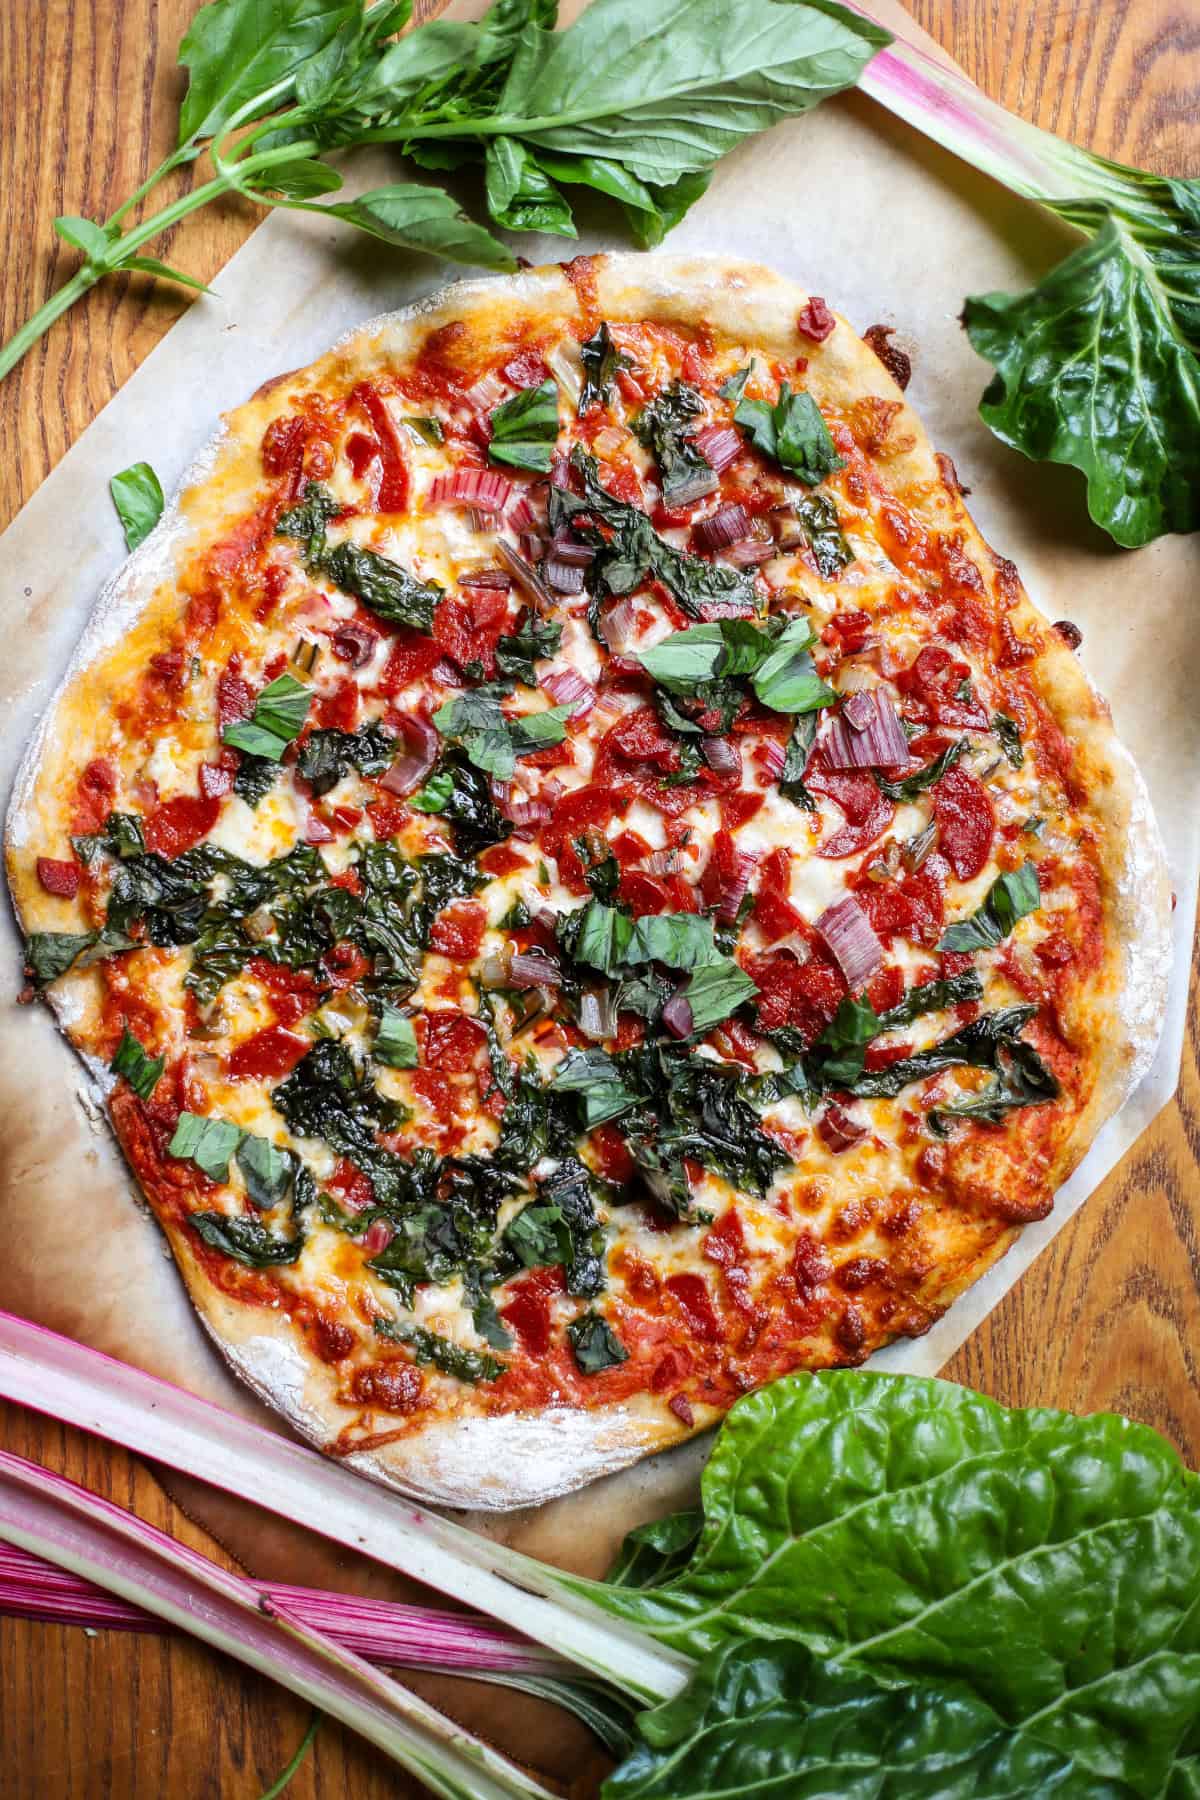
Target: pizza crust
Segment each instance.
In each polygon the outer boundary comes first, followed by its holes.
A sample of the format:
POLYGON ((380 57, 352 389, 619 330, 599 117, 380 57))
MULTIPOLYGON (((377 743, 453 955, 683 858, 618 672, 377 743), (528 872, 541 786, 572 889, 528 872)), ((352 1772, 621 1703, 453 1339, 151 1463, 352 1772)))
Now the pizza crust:
MULTIPOLYGON (((809 391, 834 412, 855 396, 876 396, 890 403, 888 479, 910 507, 963 534, 965 548, 992 582, 1000 569, 1017 590, 1010 618, 1023 635, 1040 634, 1044 648, 1029 667, 1056 722, 1081 753, 1097 835, 1106 927, 1102 966, 1084 1025, 1097 1048, 1093 1092, 1055 1156, 1053 1186, 1062 1183, 1150 1065, 1163 1021, 1170 964, 1170 892, 1162 845, 1143 780, 1114 733, 1107 707, 1072 654, 978 535, 947 466, 936 457, 920 422, 879 360, 839 315, 834 334, 819 346, 796 334, 795 318, 810 296, 767 268, 727 258, 618 255, 593 259, 598 314, 611 320, 659 319, 713 330, 783 356, 809 356, 809 391)), ((262 479, 258 448, 282 378, 293 394, 337 384, 404 356, 429 329, 460 318, 482 334, 512 309, 578 322, 577 291, 557 265, 505 277, 458 282, 413 307, 370 321, 345 337, 307 370, 265 383, 197 457, 155 531, 107 584, 51 705, 22 761, 7 822, 8 880, 24 930, 68 929, 68 905, 40 892, 25 846, 52 837, 87 723, 125 670, 140 666, 161 622, 177 610, 172 574, 193 548, 236 520, 262 479)), ((657 1403, 437 1421, 349 1455, 354 1467, 414 1497, 490 1511, 539 1503, 615 1471, 714 1422, 699 1409, 691 1431, 657 1403)), ((168 1221, 163 1225, 199 1316, 233 1369, 312 1443, 326 1449, 355 1415, 337 1399, 336 1374, 309 1350, 284 1313, 234 1301, 211 1281, 185 1233, 168 1221)), ((85 1050, 103 998, 100 976, 85 970, 60 979, 50 996, 59 1025, 80 1050, 99 1098, 114 1085, 108 1070, 85 1050)), ((978 1233, 969 1253, 938 1268, 920 1298, 935 1316, 991 1267, 1020 1232, 1016 1216, 978 1233)))

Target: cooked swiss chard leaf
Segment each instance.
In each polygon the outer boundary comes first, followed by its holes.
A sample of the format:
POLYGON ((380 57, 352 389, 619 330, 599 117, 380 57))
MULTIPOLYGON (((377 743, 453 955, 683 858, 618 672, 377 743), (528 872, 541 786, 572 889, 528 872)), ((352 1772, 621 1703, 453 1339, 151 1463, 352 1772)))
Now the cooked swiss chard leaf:
POLYGON ((634 432, 640 442, 654 454, 661 479, 663 501, 668 506, 682 503, 684 495, 694 497, 718 484, 708 461, 689 434, 703 411, 703 399, 691 384, 675 379, 638 413, 633 423, 634 432))
POLYGON ((372 1322, 377 1335, 409 1347, 416 1363, 435 1366, 439 1372, 452 1378, 470 1384, 496 1381, 506 1370, 506 1365, 486 1353, 461 1346, 442 1335, 413 1323, 393 1320, 377 1314, 372 1322))
POLYGON ((274 784, 279 773, 279 762, 265 756, 247 754, 243 752, 234 778, 233 792, 252 808, 256 807, 274 784))
POLYGON ((830 496, 822 494, 813 494, 798 502, 792 509, 821 575, 827 580, 833 581, 855 558, 842 532, 837 508, 830 496))
POLYGON ((488 443, 488 456, 492 461, 543 474, 550 471, 558 429, 558 388, 553 379, 547 378, 542 384, 523 390, 494 409, 490 415, 492 434, 488 443))
MULTIPOLYGON (((100 941, 100 933, 34 932, 26 938, 24 946, 25 967, 36 986, 43 987, 63 975, 87 953, 97 947, 100 941)), ((127 943, 122 947, 129 948, 131 944, 127 943)))
MULTIPOLYGON (((973 1066, 998 1069, 1001 1058, 1017 1054, 1026 1063, 1037 1055, 1031 1046, 1020 1042, 1020 1032, 1036 1014, 1037 1008, 1031 1005, 1015 1005, 984 1014, 945 1039, 884 1068, 860 1074, 852 1083, 843 1084, 858 1097, 895 1097, 909 1084, 953 1066, 973 1066)), ((1042 1098, 1052 1097, 1058 1088, 1047 1070, 1042 1098)))
POLYGON ((590 1310, 567 1324, 566 1332, 577 1364, 584 1374, 594 1374, 627 1361, 629 1353, 607 1321, 595 1311, 590 1310))
POLYGON ((440 803, 436 809, 453 825, 456 848, 461 856, 473 859, 485 848, 506 838, 512 832, 512 824, 501 815, 496 805, 486 774, 474 766, 461 751, 449 750, 444 753, 437 772, 426 785, 425 794, 437 782, 440 803), (441 786, 449 779, 448 789, 441 786))
POLYGON ((287 747, 303 729, 312 700, 312 690, 285 672, 267 685, 258 696, 251 717, 225 725, 221 735, 224 743, 248 754, 278 763, 287 747))
POLYGON ((928 1117, 929 1126, 939 1135, 945 1135, 949 1122, 960 1119, 999 1125, 1009 1112, 1053 1101, 1061 1095, 1060 1084, 1033 1046, 1022 1040, 1000 1041, 996 1046, 993 1077, 985 1087, 931 1111, 928 1117))
POLYGON ((310 480, 306 484, 300 502, 279 514, 275 527, 277 534, 305 540, 307 561, 314 566, 319 565, 324 551, 326 527, 342 510, 341 503, 323 486, 310 480))
POLYGON ((617 370, 631 366, 630 359, 617 349, 607 322, 602 320, 595 333, 581 344, 580 351, 585 377, 577 410, 581 417, 596 405, 606 403, 610 397, 617 370))
POLYGON ((773 405, 767 401, 742 399, 735 409, 734 422, 745 429, 755 447, 805 484, 815 486, 829 474, 844 466, 844 459, 837 452, 819 408, 808 392, 793 393, 788 382, 781 383, 779 400, 773 405))
POLYGON ((501 636, 496 647, 496 665, 501 674, 515 678, 531 688, 538 685, 534 662, 553 656, 559 649, 562 633, 562 623, 530 613, 515 633, 501 636))
POLYGON ((980 908, 967 919, 955 922, 946 927, 937 945, 939 951, 971 952, 994 947, 1010 934, 1017 922, 1037 909, 1041 898, 1037 867, 1032 861, 1026 861, 1018 870, 1004 872, 993 884, 980 908))
POLYGON ((935 785, 961 758, 969 748, 969 740, 961 738, 946 747, 928 765, 908 776, 894 780, 887 778, 878 771, 873 771, 877 785, 888 798, 898 802, 912 800, 935 785))
POLYGON ((110 1064, 111 1072, 125 1079, 135 1094, 144 1101, 149 1100, 165 1068, 165 1056, 150 1058, 139 1041, 126 1025, 110 1064))
POLYGON ((314 796, 323 796, 352 768, 363 776, 376 776, 386 771, 395 754, 396 738, 378 720, 371 720, 353 733, 331 728, 320 728, 312 731, 305 740, 297 757, 296 768, 300 776, 311 784, 314 796))
POLYGON ((753 576, 677 550, 658 535, 645 513, 609 494, 600 482, 597 459, 577 444, 570 458, 583 490, 582 497, 554 484, 550 491, 550 524, 554 531, 569 529, 597 550, 588 572, 589 587, 596 596, 624 596, 652 577, 662 580, 685 613, 697 618, 705 604, 713 603, 753 610, 756 604, 753 576), (607 528, 607 533, 590 521, 597 521, 607 528))
POLYGON ((198 1211, 190 1214, 187 1220, 206 1244, 248 1267, 259 1269, 297 1261, 304 1248, 303 1235, 285 1239, 270 1232, 262 1221, 252 1215, 228 1215, 215 1211, 198 1211))
POLYGON ((1001 748, 1010 765, 1016 768, 1023 767, 1024 755, 1019 724, 1012 717, 1000 712, 992 714, 991 725, 1000 742, 1001 748))
POLYGON ((324 559, 322 567, 335 586, 358 598, 381 618, 428 634, 432 629, 434 613, 445 592, 438 584, 420 581, 397 563, 376 552, 346 541, 335 547, 324 559))

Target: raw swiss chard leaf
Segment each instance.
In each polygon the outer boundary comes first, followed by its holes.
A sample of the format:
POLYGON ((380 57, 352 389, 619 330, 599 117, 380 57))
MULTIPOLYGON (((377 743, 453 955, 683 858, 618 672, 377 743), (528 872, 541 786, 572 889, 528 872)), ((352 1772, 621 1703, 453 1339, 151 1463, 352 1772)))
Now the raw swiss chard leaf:
POLYGON ((409 626, 427 634, 432 630, 433 616, 445 591, 437 584, 420 582, 400 565, 376 552, 361 548, 347 541, 337 546, 324 561, 324 570, 336 586, 360 599, 380 617, 390 622, 409 626))
POLYGON ((248 1195, 255 1206, 264 1211, 272 1209, 283 1201, 292 1185, 297 1167, 297 1157, 289 1150, 280 1148, 266 1138, 247 1133, 243 1135, 235 1150, 235 1159, 244 1178, 248 1195))
POLYGON ((594 1311, 588 1311, 567 1325, 566 1332, 577 1364, 584 1374, 595 1374, 624 1362, 629 1353, 606 1320, 594 1311))
POLYGON ((182 1160, 190 1160, 211 1180, 222 1182, 228 1180, 230 1158, 240 1142, 243 1134, 237 1126, 226 1120, 183 1111, 180 1115, 175 1131, 167 1148, 167 1154, 182 1160))
POLYGON ((565 32, 553 33, 530 27, 523 34, 496 111, 525 140, 550 150, 617 160, 642 182, 668 188, 683 176, 701 173, 745 136, 808 109, 826 96, 852 84, 876 48, 890 39, 880 29, 829 3, 795 8, 761 0, 669 0, 648 10, 642 0, 595 0, 565 32))
POLYGON ((538 386, 527 388, 495 408, 490 416, 492 435, 488 445, 488 457, 493 461, 540 473, 549 473, 559 428, 557 384, 550 378, 538 386))
POLYGON ((410 1348, 417 1363, 435 1366, 441 1373, 468 1384, 495 1381, 506 1371, 506 1365, 486 1353, 461 1346, 435 1332, 408 1322, 391 1320, 377 1315, 374 1320, 374 1329, 381 1336, 410 1348))
POLYGON ((266 686, 259 695, 250 718, 226 725, 222 733, 222 742, 250 754, 278 763, 287 747, 303 729, 312 700, 311 689, 285 672, 266 686))
POLYGON ((789 382, 781 383, 780 399, 774 405, 758 400, 740 400, 734 414, 734 422, 746 429, 754 446, 807 485, 815 486, 830 473, 844 466, 844 459, 837 453, 820 410, 807 392, 792 393, 789 382))
POLYGON ((126 1026, 110 1065, 112 1073, 124 1078, 142 1101, 149 1100, 165 1067, 165 1056, 150 1058, 137 1038, 126 1026))
POLYGON ((585 377, 578 408, 581 417, 594 406, 606 403, 611 396, 617 370, 630 367, 630 359, 617 349, 607 322, 602 321, 593 336, 581 344, 581 357, 585 377))
POLYGON ((1096 234, 1028 293, 1012 296, 996 293, 967 298, 962 318, 972 345, 997 370, 980 403, 981 416, 1001 440, 1035 460, 1048 460, 1080 468, 1087 480, 1088 509, 1093 519, 1123 547, 1138 547, 1167 532, 1200 530, 1200 236, 1194 215, 1164 210, 1161 227, 1141 235, 1126 219, 1094 207, 1086 224, 1084 209, 1056 208, 1096 234))
POLYGON ((982 906, 969 918, 953 923, 946 928, 937 946, 939 951, 971 952, 994 947, 1009 935, 1018 921, 1036 910, 1040 903, 1040 889, 1036 864, 1028 860, 1020 869, 1003 873, 991 887, 982 906))
POLYGON ((1069 1797, 1114 1790, 1080 1782, 1074 1757, 1009 1723, 975 1694, 967 1682, 935 1677, 885 1684, 868 1670, 819 1658, 801 1644, 762 1641, 728 1646, 703 1662, 682 1696, 638 1717, 641 1742, 603 1786, 603 1800, 678 1800, 679 1795, 752 1794, 765 1800, 874 1800, 881 1794, 917 1800, 1016 1800, 1036 1794, 1069 1797))
POLYGON ((158 477, 149 463, 139 461, 110 479, 110 492, 124 531, 127 547, 131 551, 135 550, 157 525, 164 508, 164 497, 158 477))
POLYGON ((660 1585, 689 1565, 704 1523, 704 1514, 699 1510, 668 1515, 632 1529, 623 1541, 614 1564, 605 1577, 608 1584, 624 1587, 640 1588, 660 1585))
POLYGON ((379 1026, 371 1051, 375 1060, 393 1068, 410 1069, 418 1066, 419 1058, 413 1021, 397 1009, 385 1004, 381 1011, 379 1026))
MULTIPOLYGON (((801 1643, 824 1660, 893 1684, 961 1684, 1005 1721, 1024 1752, 1056 1752, 1073 1760, 1077 1794, 1186 1795, 1192 1788, 1170 1781, 1177 1762, 1194 1777, 1200 1658, 1200 1484, 1165 1441, 1146 1426, 1104 1414, 1081 1418, 1047 1410, 1011 1411, 954 1384, 881 1374, 840 1372, 786 1377, 736 1404, 723 1427, 702 1479, 705 1525, 689 1567, 659 1585, 638 1590, 572 1581, 607 1610, 697 1658, 739 1641, 773 1653, 785 1643, 801 1643)), ((1006 1793, 970 1783, 961 1788, 867 1786, 863 1794, 1006 1793)), ((742 1792, 731 1768, 728 1784, 680 1781, 673 1793, 742 1792)), ((923 1712, 930 1745, 937 1743, 941 1705, 933 1699, 923 1712)), ((1057 1790, 1016 1780, 1008 1795, 1057 1790)), ((813 1793, 856 1794, 835 1781, 813 1793)))
POLYGON ((259 1219, 250 1215, 227 1215, 214 1211, 199 1211, 189 1215, 188 1221, 205 1243, 246 1266, 260 1268, 296 1262, 304 1249, 304 1237, 299 1235, 291 1239, 283 1239, 272 1234, 259 1219))
POLYGON ((574 238, 577 234, 569 204, 529 149, 514 138, 499 137, 491 140, 487 146, 485 166, 488 210, 496 223, 512 230, 537 231, 574 238))

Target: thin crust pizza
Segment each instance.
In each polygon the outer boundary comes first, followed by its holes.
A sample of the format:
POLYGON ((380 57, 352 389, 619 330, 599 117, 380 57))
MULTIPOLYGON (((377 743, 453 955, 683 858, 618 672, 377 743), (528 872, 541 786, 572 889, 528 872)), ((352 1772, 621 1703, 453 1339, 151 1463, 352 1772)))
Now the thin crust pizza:
POLYGON ((115 1130, 206 1325, 233 1366, 314 1442, 412 1494, 495 1509, 549 1498, 710 1425, 745 1391, 790 1370, 857 1363, 896 1336, 920 1334, 1036 1219, 1150 1060, 1165 1001, 1169 894, 1146 793, 1062 627, 1049 625, 971 523, 952 465, 935 453, 882 357, 819 299, 763 268, 722 259, 609 256, 458 285, 418 308, 368 324, 307 369, 272 380, 233 415, 167 517, 109 588, 25 763, 8 823, 8 864, 30 974, 103 1091, 115 1130))

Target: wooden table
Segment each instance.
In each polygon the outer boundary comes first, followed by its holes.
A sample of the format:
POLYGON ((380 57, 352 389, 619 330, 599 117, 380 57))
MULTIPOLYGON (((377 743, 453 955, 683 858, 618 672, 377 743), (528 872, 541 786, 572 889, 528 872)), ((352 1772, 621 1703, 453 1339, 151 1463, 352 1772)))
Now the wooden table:
MULTIPOLYGON (((1200 1465, 1200 1075, 1193 1026, 1177 1099, 951 1363, 946 1373, 1009 1403, 1116 1409, 1155 1425, 1200 1465)), ((0 1620, 0 1798, 16 1800, 256 1800, 286 1762, 306 1728, 305 1706, 191 1641, 99 1634, 0 1620)), ((56 244, 50 222, 59 211, 105 217, 172 143, 180 82, 173 54, 197 0, 10 0, 0 7, 0 188, 9 214, 0 290, 0 341, 6 338, 74 266, 74 253, 56 244)), ((1119 159, 1169 173, 1196 173, 1200 162, 1200 0, 908 0, 913 14, 990 94, 1037 123, 1119 159)), ((135 276, 114 278, 59 324, 0 390, 0 527, 6 523, 181 311, 179 294, 135 276)), ((168 1501, 149 1472, 129 1456, 12 1408, 0 1408, 0 1444, 62 1471, 218 1558, 223 1554, 168 1501)), ((359 1740, 327 1722, 288 1796, 376 1800, 414 1791, 359 1740)), ((219 269, 261 215, 232 202, 196 215, 155 252, 206 278, 219 269)))

